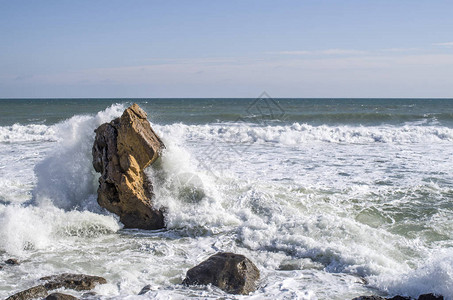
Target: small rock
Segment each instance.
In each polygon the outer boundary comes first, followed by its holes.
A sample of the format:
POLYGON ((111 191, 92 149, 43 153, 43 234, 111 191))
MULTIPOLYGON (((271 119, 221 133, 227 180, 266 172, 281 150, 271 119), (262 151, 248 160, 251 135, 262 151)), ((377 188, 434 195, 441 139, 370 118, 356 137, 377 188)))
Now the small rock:
POLYGON ((7 298, 6 300, 26 300, 45 297, 48 295, 47 290, 43 285, 39 285, 15 294, 7 298))
POLYGON ((436 295, 431 293, 429 294, 423 294, 419 296, 418 300, 442 300, 445 298, 441 295, 436 295))
POLYGON ((91 298, 97 295, 97 293, 92 291, 91 292, 87 292, 82 294, 82 298, 91 298))
POLYGON ((90 290, 94 288, 98 284, 103 284, 107 283, 106 279, 96 276, 92 276, 81 274, 71 274, 65 273, 67 274, 56 275, 40 278, 40 280, 47 281, 43 286, 48 290, 52 290, 57 289, 62 287, 79 291, 84 290, 90 290))
POLYGON ((226 292, 234 294, 242 294, 246 295, 256 290, 256 285, 260 275, 259 271, 257 268, 249 259, 242 255, 231 253, 219 252, 193 268, 187 271, 186 277, 182 283, 186 285, 204 285, 211 284, 216 286, 226 292))
POLYGON ((362 296, 351 299, 353 300, 385 300, 385 298, 379 296, 375 296, 374 295, 370 296, 362 296))
POLYGON ((391 298, 387 298, 387 300, 411 300, 411 298, 410 297, 406 297, 398 295, 396 296, 395 296, 391 298))
POLYGON ((146 286, 142 288, 142 289, 139 293, 138 295, 143 295, 150 291, 151 289, 151 285, 146 285, 146 286))
POLYGON ((5 261, 6 264, 11 265, 18 265, 20 264, 18 260, 16 259, 9 259, 5 261))
POLYGON ((51 294, 44 299, 47 300, 77 300, 79 299, 71 295, 60 293, 53 293, 51 294))

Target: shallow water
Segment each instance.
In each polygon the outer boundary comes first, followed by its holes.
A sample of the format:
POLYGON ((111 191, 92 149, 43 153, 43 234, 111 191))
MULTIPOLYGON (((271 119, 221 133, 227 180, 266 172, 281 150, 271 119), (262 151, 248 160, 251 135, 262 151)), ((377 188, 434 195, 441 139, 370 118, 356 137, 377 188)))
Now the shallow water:
POLYGON ((62 272, 77 272, 103 276, 110 282, 96 288, 97 298, 110 299, 226 298, 277 299, 347 299, 366 294, 417 296, 422 293, 439 293, 453 300, 453 162, 453 100, 335 99, 331 100, 287 99, 191 99, 135 99, 147 111, 153 127, 167 146, 162 158, 147 171, 154 181, 156 205, 167 207, 167 229, 158 231, 124 230, 116 217, 99 208, 96 202, 97 176, 91 164, 91 150, 95 127, 120 115, 133 100, 0 100, 0 259, 16 257, 22 261, 21 266, 0 269, 0 299, 33 285, 39 277, 62 272), (184 287, 180 285, 186 271, 218 251, 231 251, 246 255, 259 267, 262 276, 258 290, 250 296, 230 296, 214 287, 184 287), (146 284, 151 284, 152 291, 142 296, 135 296, 146 284))

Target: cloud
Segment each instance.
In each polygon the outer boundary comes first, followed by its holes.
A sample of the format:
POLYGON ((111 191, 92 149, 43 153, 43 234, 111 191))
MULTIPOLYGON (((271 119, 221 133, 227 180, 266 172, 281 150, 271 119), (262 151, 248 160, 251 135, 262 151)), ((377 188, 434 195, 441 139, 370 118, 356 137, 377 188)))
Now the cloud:
POLYGON ((350 49, 338 49, 334 48, 336 49, 317 50, 311 51, 305 50, 283 51, 273 52, 269 52, 269 54, 291 55, 362 55, 368 53, 365 51, 350 49))
POLYGON ((16 77, 13 79, 17 81, 25 80, 33 78, 33 75, 20 75, 16 77))
POLYGON ((453 47, 453 42, 445 42, 443 43, 435 43, 432 45, 438 46, 449 47, 453 47))

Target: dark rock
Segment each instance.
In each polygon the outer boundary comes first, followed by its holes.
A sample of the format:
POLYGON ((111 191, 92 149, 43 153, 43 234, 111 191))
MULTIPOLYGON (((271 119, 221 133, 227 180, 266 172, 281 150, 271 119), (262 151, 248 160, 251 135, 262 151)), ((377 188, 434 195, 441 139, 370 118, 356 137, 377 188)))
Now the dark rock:
POLYGON ((397 295, 398 296, 395 296, 391 298, 387 298, 387 300, 411 300, 411 298, 410 297, 406 297, 397 295))
POLYGON ((20 292, 13 295, 7 298, 6 300, 26 300, 30 299, 46 297, 48 295, 47 290, 43 285, 39 285, 20 292))
POLYGON ((96 276, 92 276, 80 274, 69 274, 65 273, 67 274, 56 275, 40 278, 40 280, 45 281, 44 287, 48 290, 52 290, 57 289, 62 287, 79 291, 84 290, 90 290, 94 288, 98 284, 103 284, 107 283, 106 279, 96 276))
POLYGON ((146 285, 146 286, 142 288, 142 290, 137 294, 139 295, 143 295, 150 291, 151 289, 151 285, 146 285))
POLYGON ((79 299, 71 295, 60 293, 53 293, 51 294, 44 299, 47 300, 77 300, 79 299))
POLYGON ((193 268, 187 271, 186 277, 182 283, 186 285, 204 285, 211 284, 216 286, 226 292, 234 294, 248 294, 256 290, 256 284, 260 277, 260 273, 256 266, 247 258, 244 256, 239 254, 219 252, 193 268))
POLYGON ((419 296, 418 300, 442 300, 445 298, 441 295, 436 295, 431 293, 429 294, 423 294, 419 296))
POLYGON ((152 185, 143 170, 154 162, 165 147, 161 140, 152 129, 145 113, 136 103, 125 110, 121 117, 100 126, 95 130, 96 135, 92 150, 94 169, 102 174, 99 179, 98 200, 99 205, 118 215, 126 228, 157 229, 164 227, 163 211, 154 209, 151 201, 152 195, 152 185))
POLYGON ((385 298, 379 296, 375 296, 374 295, 370 296, 362 296, 351 299, 353 300, 385 300, 385 298))
POLYGON ((18 265, 20 264, 18 260, 16 259, 9 259, 5 261, 6 264, 11 265, 18 265))

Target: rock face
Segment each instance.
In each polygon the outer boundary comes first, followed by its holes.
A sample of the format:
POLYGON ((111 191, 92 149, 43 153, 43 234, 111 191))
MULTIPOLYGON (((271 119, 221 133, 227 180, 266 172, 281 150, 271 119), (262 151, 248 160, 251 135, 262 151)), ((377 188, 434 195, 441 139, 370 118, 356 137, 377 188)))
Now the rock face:
POLYGON ((259 271, 257 268, 249 259, 242 255, 231 253, 219 252, 193 268, 187 271, 186 277, 182 283, 186 285, 203 285, 212 284, 229 293, 236 294, 242 294, 246 295, 256 290, 256 285, 260 275, 259 271))
POLYGON ((165 147, 161 140, 152 129, 145 113, 136 103, 125 110, 121 117, 102 125, 95 130, 96 136, 92 150, 93 158, 93 165, 96 171, 102 174, 99 180, 98 197, 99 205, 118 215, 126 228, 157 229, 164 227, 164 219, 162 211, 153 208, 151 201, 152 193, 152 186, 143 170, 156 160, 161 152, 165 147))

